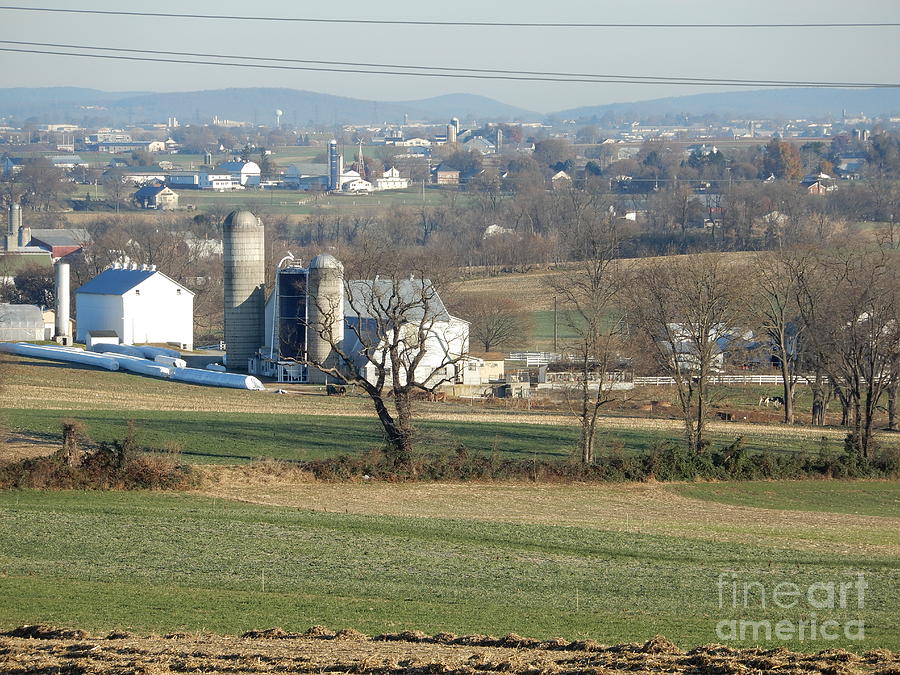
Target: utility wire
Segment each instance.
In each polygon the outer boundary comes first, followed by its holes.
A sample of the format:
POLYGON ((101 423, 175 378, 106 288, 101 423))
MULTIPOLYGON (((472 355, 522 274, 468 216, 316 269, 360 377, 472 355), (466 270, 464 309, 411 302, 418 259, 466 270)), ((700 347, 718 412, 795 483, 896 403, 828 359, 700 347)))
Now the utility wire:
POLYGON ((547 77, 628 80, 650 80, 656 83, 695 83, 710 82, 718 84, 730 84, 751 83, 756 86, 768 85, 848 87, 871 86, 885 86, 885 83, 835 82, 784 80, 684 77, 601 74, 519 70, 487 69, 360 62, 351 62, 251 56, 194 52, 169 51, 39 42, 0 40, 0 44, 5 44, 35 47, 44 47, 171 56, 184 56, 252 61, 374 68, 396 68, 413 70, 512 75, 530 75, 547 77))
MULTIPOLYGON (((826 82, 806 83, 802 82, 790 83, 771 81, 694 80, 680 79, 629 79, 624 76, 589 77, 569 77, 497 74, 493 75, 459 72, 414 72, 390 70, 289 65, 281 65, 274 63, 245 63, 230 61, 215 61, 179 58, 163 58, 159 56, 132 56, 117 54, 82 53, 78 52, 0 47, 0 51, 16 53, 67 56, 111 60, 221 66, 243 68, 301 71, 410 76, 418 77, 545 82, 610 83, 651 84, 681 84, 701 86, 773 87, 786 88, 804 87, 819 88, 900 88, 900 83, 826 82)), ((161 54, 178 54, 170 52, 157 52, 161 54)), ((231 56, 221 58, 241 58, 231 56)))
POLYGON ((254 16, 134 11, 100 10, 14 6, 0 6, 0 10, 119 16, 203 19, 282 22, 381 25, 469 27, 542 28, 732 28, 738 29, 781 28, 868 28, 899 27, 900 23, 888 22, 764 23, 633 23, 521 22, 457 21, 371 19, 346 19, 303 17, 254 16))

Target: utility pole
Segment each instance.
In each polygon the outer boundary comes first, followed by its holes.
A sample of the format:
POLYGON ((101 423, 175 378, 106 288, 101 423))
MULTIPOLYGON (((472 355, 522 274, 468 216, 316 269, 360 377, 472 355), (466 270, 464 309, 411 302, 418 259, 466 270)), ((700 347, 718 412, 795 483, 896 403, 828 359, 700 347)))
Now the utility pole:
POLYGON ((553 303, 553 347, 554 353, 558 353, 558 321, 557 300, 557 296, 554 296, 553 303))

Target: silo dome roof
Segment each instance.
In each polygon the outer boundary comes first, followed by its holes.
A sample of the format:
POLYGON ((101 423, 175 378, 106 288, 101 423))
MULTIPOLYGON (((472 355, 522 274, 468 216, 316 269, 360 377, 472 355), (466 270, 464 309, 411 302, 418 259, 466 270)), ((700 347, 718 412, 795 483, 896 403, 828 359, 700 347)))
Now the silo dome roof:
POLYGON ((309 264, 309 269, 343 269, 343 265, 333 256, 329 254, 319 254, 312 259, 309 264))
POLYGON ((224 225, 227 227, 258 227, 260 224, 259 220, 252 212, 245 210, 236 211, 238 210, 232 212, 226 217, 224 225))

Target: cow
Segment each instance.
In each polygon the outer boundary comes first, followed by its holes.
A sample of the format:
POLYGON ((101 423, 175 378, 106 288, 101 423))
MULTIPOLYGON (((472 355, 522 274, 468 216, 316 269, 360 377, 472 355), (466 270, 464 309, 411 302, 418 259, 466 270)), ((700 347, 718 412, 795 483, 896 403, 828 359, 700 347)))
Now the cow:
POLYGON ((344 396, 346 393, 346 387, 341 385, 330 384, 326 384, 326 394, 329 396, 344 396))
POLYGON ((770 404, 774 405, 776 408, 784 406, 784 398, 779 396, 764 396, 759 399, 758 405, 761 406, 769 407, 770 404))

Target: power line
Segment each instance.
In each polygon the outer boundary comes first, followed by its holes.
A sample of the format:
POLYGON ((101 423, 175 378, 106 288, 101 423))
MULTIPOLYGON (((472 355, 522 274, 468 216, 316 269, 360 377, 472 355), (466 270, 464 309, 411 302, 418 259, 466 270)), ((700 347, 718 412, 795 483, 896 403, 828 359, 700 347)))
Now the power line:
MULTIPOLYGON (((786 88, 900 88, 900 83, 826 82, 798 82, 759 80, 733 80, 657 78, 653 79, 622 76, 538 76, 523 74, 478 74, 474 72, 413 72, 394 70, 288 65, 273 63, 245 63, 230 61, 217 61, 177 58, 163 58, 159 56, 132 56, 117 54, 82 53, 69 51, 29 49, 6 47, 0 47, 0 51, 16 53, 65 56, 111 60, 217 66, 280 70, 406 76, 440 78, 462 78, 466 79, 547 82, 656 84, 679 84, 701 86, 771 87, 786 88)), ((147 50, 133 50, 146 53, 166 55, 184 53, 147 50)), ((427 66, 395 66, 395 67, 427 69, 427 66)), ((221 55, 214 58, 244 58, 221 55)), ((499 73, 516 71, 487 71, 499 73)), ((95 49, 92 47, 80 47, 86 49, 95 49)), ((275 59, 263 59, 270 62, 275 59)))
POLYGON ((346 19, 303 17, 254 16, 134 11, 100 10, 13 6, 0 6, 0 10, 99 15, 143 17, 204 19, 280 22, 417 26, 474 27, 537 28, 732 28, 738 29, 795 28, 869 28, 898 27, 900 23, 890 22, 766 23, 633 23, 521 22, 457 21, 371 19, 346 19))
POLYGON ((716 78, 629 75, 518 70, 489 69, 358 62, 335 61, 206 53, 141 49, 24 41, 0 40, 0 44, 8 44, 35 47, 44 47, 171 56, 185 56, 224 59, 232 58, 247 61, 256 61, 373 68, 397 68, 413 70, 512 75, 530 75, 546 77, 630 80, 650 80, 656 83, 694 83, 711 82, 719 85, 730 84, 751 83, 755 86, 770 85, 774 86, 781 85, 812 87, 818 86, 839 87, 864 87, 893 86, 885 83, 831 82, 796 80, 783 80, 716 78))

